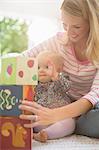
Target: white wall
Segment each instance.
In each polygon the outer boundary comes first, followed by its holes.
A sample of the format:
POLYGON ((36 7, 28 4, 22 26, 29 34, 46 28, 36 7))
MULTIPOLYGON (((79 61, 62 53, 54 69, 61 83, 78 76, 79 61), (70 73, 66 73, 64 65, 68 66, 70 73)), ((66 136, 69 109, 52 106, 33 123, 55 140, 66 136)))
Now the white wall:
POLYGON ((60 27, 60 23, 59 25, 58 20, 60 17, 60 7, 63 0, 0 0, 0 16, 6 16, 13 17, 24 18, 30 21, 31 23, 31 27, 30 25, 28 33, 29 37, 29 47, 31 47, 35 44, 37 44, 42 41, 48 38, 57 32, 60 27))
POLYGON ((39 15, 54 18, 59 16, 59 12, 61 4, 63 0, 0 0, 0 15, 9 15, 14 16, 12 15, 16 16, 14 15, 18 16, 32 18, 33 15, 39 15))

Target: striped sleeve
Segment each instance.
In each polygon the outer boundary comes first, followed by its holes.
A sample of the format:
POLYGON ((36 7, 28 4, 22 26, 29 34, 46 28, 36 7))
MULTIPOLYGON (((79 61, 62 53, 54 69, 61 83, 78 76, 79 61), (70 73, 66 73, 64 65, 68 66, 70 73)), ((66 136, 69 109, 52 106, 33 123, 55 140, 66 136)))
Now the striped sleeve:
POLYGON ((54 36, 43 42, 37 45, 31 49, 30 50, 26 50, 26 51, 22 53, 22 55, 32 57, 36 57, 38 53, 44 50, 53 51, 59 51, 60 47, 60 44, 57 38, 57 35, 54 36))
POLYGON ((99 102, 99 71, 98 69, 92 85, 91 87, 91 91, 84 96, 82 97, 89 100, 93 105, 93 106, 99 102))

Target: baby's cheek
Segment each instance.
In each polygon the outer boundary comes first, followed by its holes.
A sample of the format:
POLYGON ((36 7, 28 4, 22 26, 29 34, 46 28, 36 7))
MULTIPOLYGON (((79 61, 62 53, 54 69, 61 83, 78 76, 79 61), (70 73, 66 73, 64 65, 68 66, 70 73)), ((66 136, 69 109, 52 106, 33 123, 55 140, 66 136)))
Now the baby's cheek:
POLYGON ((52 75, 52 70, 50 69, 49 68, 46 72, 47 77, 50 78, 52 75))

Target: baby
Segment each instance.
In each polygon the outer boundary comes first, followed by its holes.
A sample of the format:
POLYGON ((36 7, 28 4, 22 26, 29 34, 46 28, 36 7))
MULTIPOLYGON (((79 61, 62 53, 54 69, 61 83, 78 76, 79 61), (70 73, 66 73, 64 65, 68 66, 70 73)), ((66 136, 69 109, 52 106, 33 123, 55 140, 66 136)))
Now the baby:
MULTIPOLYGON (((70 82, 67 75, 64 72, 63 74, 63 69, 64 61, 62 57, 58 54, 54 52, 46 51, 42 51, 44 52, 40 52, 37 57, 38 63, 38 78, 39 82, 35 89, 36 94, 35 99, 36 102, 41 105, 52 109, 66 105, 67 105, 72 102, 71 101, 68 95, 68 91, 70 88, 70 82)), ((66 119, 50 125, 51 126, 42 126, 34 127, 34 136, 33 134, 34 139, 41 142, 45 142, 49 139, 54 139, 63 137, 67 135, 72 134, 75 128, 75 120, 71 118, 67 118, 69 119, 66 119)))

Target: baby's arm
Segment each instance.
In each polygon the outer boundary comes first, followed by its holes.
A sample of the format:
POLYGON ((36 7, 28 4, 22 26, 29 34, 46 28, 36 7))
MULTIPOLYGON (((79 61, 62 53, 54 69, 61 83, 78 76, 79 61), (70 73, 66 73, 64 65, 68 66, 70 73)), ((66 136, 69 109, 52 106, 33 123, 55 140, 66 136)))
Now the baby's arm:
POLYGON ((55 90, 60 90, 58 89, 63 90, 60 92, 65 92, 69 90, 70 88, 70 81, 68 75, 65 74, 67 73, 62 72, 58 74, 58 76, 57 80, 53 81, 55 82, 55 90))
POLYGON ((63 72, 59 74, 59 81, 64 90, 67 91, 71 88, 70 87, 71 81, 70 83, 69 76, 65 73, 63 72))
POLYGON ((55 64, 50 60, 49 59, 49 64, 48 65, 49 69, 47 74, 49 75, 47 76, 50 76, 52 80, 55 84, 54 83, 55 88, 53 89, 59 90, 57 89, 62 89, 63 92, 65 92, 69 90, 70 88, 70 82, 69 77, 66 73, 62 72, 59 73, 56 68, 55 64))

